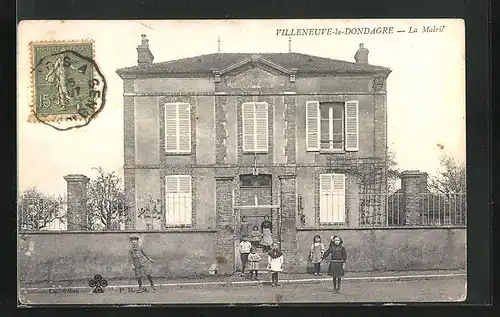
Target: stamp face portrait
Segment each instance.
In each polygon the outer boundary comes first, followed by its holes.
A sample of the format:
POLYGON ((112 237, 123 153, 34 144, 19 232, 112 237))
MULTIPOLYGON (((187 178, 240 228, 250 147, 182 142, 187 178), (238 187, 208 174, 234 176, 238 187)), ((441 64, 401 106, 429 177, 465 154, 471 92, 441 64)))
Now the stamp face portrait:
POLYGON ((93 41, 81 41, 79 42, 35 42, 30 44, 33 65, 32 78, 33 95, 30 114, 28 120, 30 122, 39 122, 47 124, 59 130, 66 130, 87 125, 100 111, 104 105, 106 83, 94 60, 93 41))

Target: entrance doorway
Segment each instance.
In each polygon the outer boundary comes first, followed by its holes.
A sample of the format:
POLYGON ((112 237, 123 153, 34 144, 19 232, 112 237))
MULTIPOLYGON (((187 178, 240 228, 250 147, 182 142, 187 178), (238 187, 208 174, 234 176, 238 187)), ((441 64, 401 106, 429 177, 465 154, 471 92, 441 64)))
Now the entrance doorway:
POLYGON ((240 175, 240 206, 243 207, 240 211, 240 229, 241 235, 245 235, 250 236, 255 226, 262 234, 262 225, 264 221, 272 223, 273 218, 271 204, 272 206, 272 176, 267 174, 261 175, 240 175))

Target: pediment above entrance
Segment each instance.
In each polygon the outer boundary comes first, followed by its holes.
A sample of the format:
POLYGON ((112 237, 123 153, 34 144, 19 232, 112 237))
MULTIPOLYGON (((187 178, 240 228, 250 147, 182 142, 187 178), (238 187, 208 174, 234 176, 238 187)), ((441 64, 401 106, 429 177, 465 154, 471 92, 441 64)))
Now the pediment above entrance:
POLYGON ((256 54, 230 66, 222 70, 214 70, 215 81, 225 83, 228 87, 235 88, 259 88, 272 87, 281 82, 295 82, 295 75, 298 69, 289 69, 280 65, 267 60, 256 54))
POLYGON ((231 88, 248 89, 248 88, 252 89, 269 88, 282 86, 286 84, 288 78, 282 74, 272 73, 259 67, 249 67, 243 71, 235 74, 228 74, 222 77, 222 81, 226 86, 231 88))

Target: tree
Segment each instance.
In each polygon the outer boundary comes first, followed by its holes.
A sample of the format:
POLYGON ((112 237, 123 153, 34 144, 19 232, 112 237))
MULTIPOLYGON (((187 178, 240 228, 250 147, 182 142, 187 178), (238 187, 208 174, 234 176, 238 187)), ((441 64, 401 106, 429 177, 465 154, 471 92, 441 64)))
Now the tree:
POLYGON ((31 187, 21 192, 18 203, 18 226, 19 230, 25 230, 36 231, 50 228, 50 226, 55 220, 59 220, 61 223, 65 223, 66 214, 64 209, 65 201, 65 197, 45 194, 41 192, 35 187, 31 187))
POLYGON ((437 213, 440 223, 453 224, 466 224, 467 201, 466 192, 466 167, 464 162, 447 155, 440 156, 440 166, 435 176, 430 177, 429 184, 429 189, 433 194, 432 199, 437 202, 431 203, 422 202, 424 205, 433 206, 426 211, 427 218, 432 219, 437 213))
POLYGON ((89 182, 87 193, 87 205, 89 226, 91 230, 113 230, 120 229, 121 224, 128 220, 128 209, 125 203, 125 198, 121 178, 117 176, 114 172, 107 172, 101 167, 93 168, 97 173, 97 177, 89 182))
POLYGON ((155 229, 155 223, 160 224, 162 216, 161 203, 161 199, 154 199, 150 194, 144 207, 138 209, 137 213, 137 217, 145 220, 146 225, 146 229, 149 230, 155 229))
POLYGON ((397 189, 397 184, 400 178, 400 171, 398 167, 397 166, 398 164, 396 160, 396 156, 394 151, 388 150, 387 161, 386 160, 387 172, 387 183, 388 181, 387 187, 388 193, 392 193, 396 191, 397 189))
POLYGON ((435 176, 431 177, 429 184, 429 188, 436 193, 447 194, 462 193, 466 193, 466 168, 465 163, 452 157, 447 155, 440 156, 440 166, 435 176))

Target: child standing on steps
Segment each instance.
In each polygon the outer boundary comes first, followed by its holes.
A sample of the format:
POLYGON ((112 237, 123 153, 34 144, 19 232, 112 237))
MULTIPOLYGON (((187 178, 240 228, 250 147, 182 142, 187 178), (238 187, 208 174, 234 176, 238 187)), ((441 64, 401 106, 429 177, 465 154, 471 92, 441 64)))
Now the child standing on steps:
POLYGON ((258 280, 258 271, 259 267, 258 266, 259 262, 261 259, 260 255, 256 253, 256 248, 252 248, 250 253, 248 257, 248 269, 251 275, 251 279, 254 280, 258 280))
POLYGON ((279 282, 278 281, 278 273, 282 271, 283 261, 283 254, 278 248, 278 244, 279 243, 275 242, 272 244, 272 248, 268 255, 268 269, 271 271, 272 275, 272 285, 275 286, 280 286, 279 282))
POLYGON ((343 245, 343 241, 340 236, 335 236, 331 237, 331 242, 327 251, 323 254, 322 259, 324 259, 330 256, 330 262, 328 270, 328 275, 332 276, 333 280, 334 294, 338 294, 340 291, 341 283, 341 279, 344 275, 345 263, 347 258, 347 254, 346 250, 343 245))
POLYGON ((262 237, 262 234, 259 229, 258 226, 254 226, 250 234, 250 241, 252 245, 254 248, 258 247, 262 237))
POLYGON ((322 257, 325 251, 325 247, 321 240, 321 236, 317 235, 313 237, 313 243, 311 244, 309 258, 310 259, 314 266, 314 275, 317 276, 321 275, 320 271, 321 265, 322 257))
POLYGON ((245 270, 250 252, 252 246, 250 242, 249 243, 248 238, 247 236, 243 236, 241 241, 239 245, 240 256, 242 268, 241 272, 241 276, 245 276, 245 270))
POLYGON ((154 261, 143 249, 139 244, 139 237, 133 234, 130 238, 132 246, 129 252, 129 263, 133 266, 136 278, 137 278, 139 288, 137 292, 144 292, 146 289, 142 287, 142 275, 145 274, 150 283, 153 290, 157 289, 153 282, 149 268, 148 268, 146 260, 154 263, 154 261))

